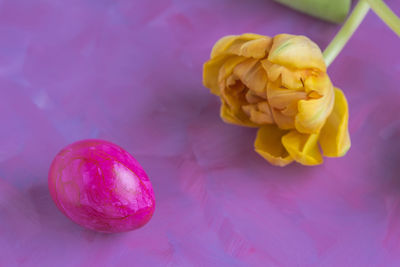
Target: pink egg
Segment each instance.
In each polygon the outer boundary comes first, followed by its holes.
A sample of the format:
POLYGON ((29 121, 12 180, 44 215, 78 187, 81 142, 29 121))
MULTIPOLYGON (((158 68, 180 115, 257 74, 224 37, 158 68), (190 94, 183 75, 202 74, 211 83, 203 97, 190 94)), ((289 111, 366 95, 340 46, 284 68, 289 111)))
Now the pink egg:
POLYGON ((152 217, 155 207, 155 201, 153 189, 150 180, 141 166, 129 153, 115 144, 101 140, 85 140, 71 144, 60 151, 53 161, 49 173, 48 182, 51 195, 58 208, 75 223, 93 230, 110 233, 134 230, 146 224, 152 217))

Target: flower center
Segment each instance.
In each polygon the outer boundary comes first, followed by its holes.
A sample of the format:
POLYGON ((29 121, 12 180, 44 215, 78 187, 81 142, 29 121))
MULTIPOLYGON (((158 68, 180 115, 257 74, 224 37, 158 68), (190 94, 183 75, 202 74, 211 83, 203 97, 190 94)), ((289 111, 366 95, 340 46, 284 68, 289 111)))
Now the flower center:
POLYGON ((302 79, 302 73, 288 69, 282 66, 278 66, 268 62, 261 62, 256 59, 247 59, 234 67, 231 74, 224 78, 220 77, 220 88, 223 101, 233 113, 239 115, 238 117, 246 118, 257 125, 276 124, 283 129, 291 129, 295 128, 295 120, 298 110, 298 101, 304 99, 314 98, 305 92, 304 83, 302 79), (279 75, 269 72, 274 69, 279 75))
POLYGON ((241 112, 246 114, 252 122, 259 124, 270 124, 275 123, 267 100, 267 96, 265 92, 261 93, 257 92, 246 86, 244 82, 234 73, 226 79, 225 86, 221 88, 223 98, 230 108, 236 112, 241 112))

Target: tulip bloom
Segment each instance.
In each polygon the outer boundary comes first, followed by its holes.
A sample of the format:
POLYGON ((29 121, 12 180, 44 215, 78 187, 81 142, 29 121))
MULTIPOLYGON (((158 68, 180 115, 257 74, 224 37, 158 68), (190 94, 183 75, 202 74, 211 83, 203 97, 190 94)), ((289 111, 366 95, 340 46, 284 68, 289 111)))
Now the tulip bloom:
POLYGON ((273 165, 284 166, 295 160, 304 165, 317 165, 323 162, 322 154, 329 157, 339 157, 344 155, 350 147, 350 140, 348 130, 348 110, 346 98, 341 90, 333 86, 326 72, 326 67, 321 51, 317 45, 306 37, 286 34, 281 34, 271 37, 254 34, 245 34, 238 36, 226 36, 219 40, 212 49, 210 60, 204 64, 203 83, 214 94, 220 97, 222 104, 220 114, 225 122, 242 126, 259 128, 255 143, 255 150, 273 165))

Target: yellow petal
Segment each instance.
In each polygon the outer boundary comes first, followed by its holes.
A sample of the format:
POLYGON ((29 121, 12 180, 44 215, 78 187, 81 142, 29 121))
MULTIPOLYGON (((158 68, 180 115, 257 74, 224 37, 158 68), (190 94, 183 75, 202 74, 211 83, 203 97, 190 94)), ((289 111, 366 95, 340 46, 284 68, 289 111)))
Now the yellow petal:
POLYGON ((317 165, 322 163, 323 159, 317 144, 318 138, 318 134, 302 134, 294 130, 282 137, 282 143, 292 158, 296 161, 304 165, 317 165))
POLYGON ((242 64, 242 62, 246 60, 247 59, 240 57, 235 56, 227 58, 220 68, 218 75, 218 80, 220 81, 227 78, 228 76, 232 74, 237 67, 242 64))
POLYGON ((296 128, 295 127, 295 121, 293 116, 289 116, 285 115, 282 111, 284 110, 280 110, 273 108, 271 108, 273 118, 275 122, 279 128, 287 130, 296 128))
POLYGON ((329 77, 326 73, 318 71, 311 71, 309 76, 307 76, 304 82, 304 87, 306 92, 309 93, 314 91, 320 95, 325 95, 329 93, 333 93, 333 86, 329 77))
POLYGON ((239 57, 232 57, 222 56, 210 60, 206 62, 203 66, 203 85, 208 88, 209 88, 212 93, 216 95, 220 95, 220 88, 219 84, 221 80, 229 76, 232 72, 234 67, 239 63, 245 60, 245 58, 239 57))
POLYGON ((221 66, 223 65, 226 59, 226 57, 217 57, 219 58, 212 59, 204 63, 203 68, 203 85, 208 88, 210 89, 211 93, 215 94, 216 95, 220 95, 219 83, 218 78, 221 66))
POLYGON ((268 80, 271 82, 275 82, 280 76, 281 78, 281 82, 284 87, 291 89, 298 89, 303 88, 304 84, 303 83, 304 79, 305 81, 306 71, 294 69, 289 69, 283 66, 269 62, 267 59, 265 59, 261 61, 263 67, 266 71, 267 72, 268 80))
POLYGON ((235 40, 239 39, 239 36, 235 35, 229 35, 221 38, 216 42, 212 49, 210 57, 212 59, 219 56, 223 55, 226 50, 230 47, 235 40))
POLYGON ((254 146, 255 146, 255 151, 263 157, 273 165, 281 166, 285 166, 292 162, 293 160, 284 147, 283 147, 281 139, 287 132, 287 131, 279 129, 276 125, 268 125, 261 127, 258 131, 254 146))
POLYGON ((253 91, 257 94, 262 96, 263 94, 265 97, 267 81, 267 76, 265 71, 257 59, 249 59, 240 63, 234 68, 233 73, 239 77, 242 82, 246 85, 246 87, 253 91))
POLYGON ((262 37, 262 38, 246 42, 240 48, 238 55, 246 57, 251 57, 259 59, 265 57, 267 52, 268 52, 272 44, 272 39, 269 37, 262 37))
POLYGON ((308 38, 304 36, 298 36, 286 34, 278 34, 273 39, 273 43, 268 56, 268 60, 274 63, 288 67, 293 68, 314 68, 318 69, 322 71, 326 71, 326 67, 320 48, 313 42, 308 38))
POLYGON ((251 121, 259 125, 270 124, 274 123, 274 122, 268 102, 264 101, 265 102, 260 102, 256 104, 251 104, 242 106, 242 109, 246 115, 250 118, 251 121))
POLYGON ((221 98, 224 103, 227 104, 234 113, 240 112, 241 108, 242 105, 247 104, 246 99, 246 91, 248 91, 241 81, 234 75, 230 75, 226 81, 224 79, 220 85, 221 91, 221 98))
POLYGON ((248 103, 253 104, 265 101, 266 99, 266 94, 265 94, 261 96, 256 94, 254 91, 248 90, 245 96, 246 99, 248 103))
POLYGON ((278 86, 274 83, 268 83, 267 90, 267 96, 268 100, 272 107, 279 109, 284 109, 288 106, 293 103, 297 104, 298 101, 307 98, 307 93, 302 90, 295 90, 284 88, 278 86))
POLYGON ((276 123, 280 128, 285 129, 291 129, 295 128, 295 116, 297 113, 297 108, 299 100, 307 98, 307 93, 301 90, 293 90, 279 87, 274 83, 268 83, 267 88, 267 95, 268 101, 271 106, 273 117, 276 123))
POLYGON ((234 113, 226 104, 222 104, 221 107, 220 112, 220 116, 224 122, 236 125, 248 127, 258 127, 260 126, 256 124, 252 122, 251 122, 245 114, 246 113, 240 112, 234 113))
POLYGON ((348 130, 348 107, 346 99, 343 93, 339 88, 335 88, 335 102, 333 110, 331 114, 328 118, 324 126, 321 131, 319 141, 324 155, 330 157, 339 157, 345 155, 349 149, 351 145, 350 137, 348 130))
POLYGON ((305 90, 308 94, 308 99, 304 100, 300 100, 298 103, 298 114, 296 115, 295 122, 296 128, 299 132, 304 133, 316 133, 320 131, 324 124, 327 118, 330 114, 332 110, 334 102, 334 92, 333 87, 328 77, 325 73, 321 73, 317 76, 311 76, 305 80, 305 90))
POLYGON ((211 53, 211 59, 222 55, 234 55, 246 57, 263 58, 269 50, 272 44, 272 38, 263 35, 253 34, 248 33, 241 35, 234 35, 226 36, 220 39, 214 46, 211 53))

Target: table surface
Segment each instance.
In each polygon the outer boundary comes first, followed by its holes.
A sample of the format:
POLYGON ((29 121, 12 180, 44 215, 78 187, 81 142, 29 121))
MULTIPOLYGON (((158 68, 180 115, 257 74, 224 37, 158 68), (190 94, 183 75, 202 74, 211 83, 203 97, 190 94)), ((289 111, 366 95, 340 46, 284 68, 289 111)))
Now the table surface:
MULTIPOLYGON (((0 266, 316 266, 400 266, 400 40, 371 11, 341 54, 328 70, 335 85, 343 89, 348 98, 350 111, 349 127, 353 146, 346 157, 326 159, 322 166, 306 167, 296 164, 283 168, 271 166, 252 150, 256 130, 224 124, 218 116, 219 100, 201 85, 202 65, 207 59, 213 43, 223 35, 253 32, 268 35, 287 33, 307 35, 322 47, 326 46, 340 26, 314 19, 267 0, 203 0, 199 1, 173 0, 132 1, 128 0, 0 0, 0 266), (47 173, 52 159, 61 148, 74 141, 88 138, 106 139, 120 145, 135 156, 146 170, 154 186, 157 203, 155 215, 146 226, 134 232, 110 235, 92 232, 76 225, 59 212, 50 197, 47 186, 47 173)), ((394 11, 400 15, 400 1, 388 1, 394 11)))

